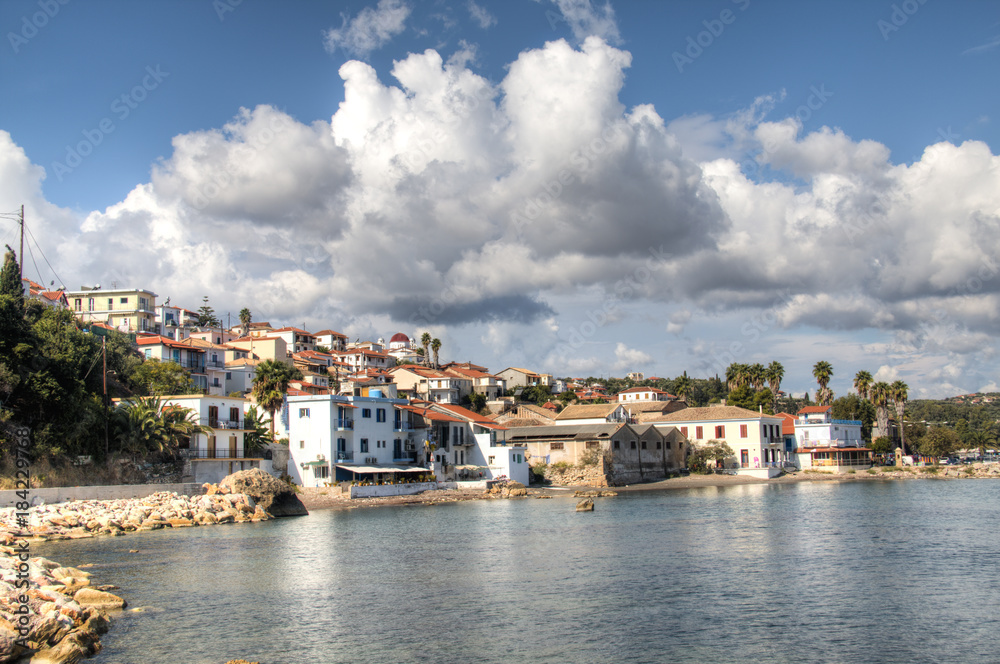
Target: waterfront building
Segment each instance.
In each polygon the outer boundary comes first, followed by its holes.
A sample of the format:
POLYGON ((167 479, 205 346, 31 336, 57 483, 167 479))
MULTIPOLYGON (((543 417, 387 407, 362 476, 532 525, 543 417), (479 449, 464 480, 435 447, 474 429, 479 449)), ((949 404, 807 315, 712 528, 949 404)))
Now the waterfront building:
POLYGON ((861 420, 840 420, 832 417, 832 406, 807 406, 799 410, 795 421, 796 453, 799 468, 838 473, 872 466, 871 450, 865 447, 861 432, 862 424, 861 420))
POLYGON ((677 427, 682 435, 695 446, 705 445, 712 441, 725 442, 734 452, 734 456, 723 461, 725 468, 756 477, 768 478, 777 476, 788 459, 785 454, 782 435, 783 418, 733 406, 716 406, 712 407, 689 408, 657 417, 646 423, 677 427))

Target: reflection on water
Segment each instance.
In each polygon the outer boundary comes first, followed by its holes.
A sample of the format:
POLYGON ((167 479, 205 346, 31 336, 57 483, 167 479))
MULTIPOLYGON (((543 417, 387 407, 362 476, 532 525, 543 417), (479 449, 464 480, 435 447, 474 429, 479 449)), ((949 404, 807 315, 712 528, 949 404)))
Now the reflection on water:
POLYGON ((595 513, 575 513, 572 500, 490 501, 314 513, 308 517, 251 524, 131 534, 127 537, 36 545, 35 551, 66 564, 97 563, 97 581, 119 585, 132 606, 148 607, 144 613, 125 613, 104 640, 105 650, 92 661, 118 664, 168 662, 217 664, 238 657, 270 664, 349 662, 866 662, 997 661, 998 625, 997 482, 914 481, 754 485, 629 494, 598 501, 595 513))

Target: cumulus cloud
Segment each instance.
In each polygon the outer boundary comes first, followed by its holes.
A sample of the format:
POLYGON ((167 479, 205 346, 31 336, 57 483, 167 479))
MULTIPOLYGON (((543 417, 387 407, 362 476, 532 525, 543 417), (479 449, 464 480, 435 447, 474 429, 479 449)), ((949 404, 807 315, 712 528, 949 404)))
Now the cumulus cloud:
POLYGON ((380 0, 376 8, 367 7, 362 10, 352 19, 344 15, 342 27, 327 30, 324 34, 326 49, 332 53, 339 49, 351 55, 363 57, 380 48, 405 29, 405 23, 412 9, 401 0, 380 0))
POLYGON ((648 354, 638 349, 630 348, 620 341, 616 346, 615 351, 615 361, 614 368, 619 371, 636 370, 647 365, 652 361, 652 357, 648 354))

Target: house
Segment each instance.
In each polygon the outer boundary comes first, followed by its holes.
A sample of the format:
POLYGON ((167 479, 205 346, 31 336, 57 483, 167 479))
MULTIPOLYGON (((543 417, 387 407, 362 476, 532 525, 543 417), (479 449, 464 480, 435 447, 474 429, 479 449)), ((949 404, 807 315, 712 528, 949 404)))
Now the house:
POLYGON ((80 291, 67 291, 66 296, 75 316, 83 323, 98 322, 107 324, 123 332, 153 332, 155 328, 155 304, 156 294, 146 289, 101 289, 100 286, 92 287, 81 286, 80 291))
POLYGON ((334 330, 326 329, 314 334, 316 345, 324 347, 331 351, 339 351, 346 350, 347 336, 334 330))
POLYGON ((626 380, 631 380, 635 382, 640 382, 644 380, 644 372, 630 372, 626 374, 626 380))
POLYGON ((462 406, 424 401, 413 401, 409 407, 424 425, 419 431, 423 434, 427 460, 439 480, 488 480, 504 477, 527 485, 529 481, 529 468, 525 447, 509 442, 504 436, 505 427, 462 406))
POLYGON ((738 473, 764 478, 774 477, 780 474, 783 463, 790 460, 785 455, 781 429, 783 422, 782 418, 733 406, 718 406, 714 407, 688 408, 644 421, 659 426, 673 426, 678 428, 681 434, 695 446, 704 445, 711 441, 723 441, 735 452, 735 456, 723 462, 727 468, 735 468, 738 473))
POLYGON ((139 336, 136 341, 139 351, 145 359, 156 359, 163 362, 172 362, 176 363, 189 372, 194 388, 207 393, 209 391, 208 374, 204 349, 173 340, 159 335, 139 336))
POLYGON ((799 467, 803 469, 812 469, 827 472, 840 473, 861 468, 868 468, 872 465, 871 450, 864 445, 861 431, 863 423, 859 420, 841 420, 832 417, 832 406, 806 406, 799 410, 795 422, 796 454, 799 467))
POLYGON ((509 390, 516 387, 527 387, 541 385, 543 384, 543 375, 529 370, 515 367, 509 367, 495 375, 502 380, 509 390))
MULTIPOLYGON (((479 368, 472 368, 451 363, 450 365, 441 369, 444 374, 471 381, 471 391, 485 396, 487 400, 493 400, 504 394, 505 387, 502 379, 479 368)), ((465 396, 466 392, 459 396, 465 396)))
POLYGON ((192 336, 176 343, 189 347, 202 349, 205 353, 204 370, 206 375, 209 395, 226 395, 226 363, 225 359, 228 346, 217 344, 192 336))
POLYGON ((661 428, 650 425, 635 425, 614 422, 594 424, 569 424, 512 428, 505 433, 508 442, 526 447, 531 465, 565 463, 579 468, 589 484, 597 486, 616 486, 668 477, 684 466, 687 454, 686 442, 677 429, 671 427, 661 428))
POLYGON ((244 357, 226 361, 225 366, 225 394, 241 393, 245 394, 251 391, 253 387, 253 383, 256 373, 256 367, 260 362, 260 360, 244 357))
POLYGON ((422 439, 419 447, 407 400, 387 398, 372 390, 368 396, 343 396, 328 394, 290 394, 287 398, 288 410, 290 459, 287 471, 297 485, 322 486, 333 481, 348 481, 406 475, 429 475, 431 471, 417 463, 423 460, 422 439))
POLYGON ((25 301, 38 301, 44 306, 50 308, 65 309, 69 309, 69 302, 64 290, 48 290, 40 284, 29 279, 22 279, 23 294, 25 301))
POLYGON ((260 329, 251 329, 250 336, 257 338, 272 338, 276 337, 282 339, 285 343, 286 347, 290 353, 298 353, 304 351, 315 350, 316 344, 316 336, 300 328, 290 327, 266 330, 260 329))
POLYGON ((231 348, 247 352, 248 356, 263 360, 269 359, 289 364, 293 364, 292 358, 288 351, 288 346, 283 338, 275 336, 249 336, 230 341, 226 345, 231 348))
POLYGON ((471 378, 418 365, 406 365, 392 368, 388 371, 401 394, 433 402, 455 404, 460 403, 461 397, 471 393, 473 382, 471 378))
POLYGON ((521 403, 497 416, 495 422, 511 427, 554 425, 557 413, 552 410, 532 404, 521 403))
POLYGON ((666 392, 653 387, 635 387, 619 392, 616 396, 617 402, 624 403, 638 401, 665 401, 676 400, 677 397, 666 392))
POLYGON ((274 474, 267 451, 251 452, 246 450, 244 442, 245 435, 244 410, 248 400, 242 398, 193 394, 165 396, 162 401, 164 409, 173 406, 191 409, 198 423, 209 428, 211 432, 194 434, 181 448, 180 453, 186 459, 183 473, 186 481, 216 483, 234 472, 256 468, 274 474))
POLYGON ((370 368, 386 370, 390 368, 394 365, 394 361, 390 356, 383 352, 361 348, 351 348, 344 351, 339 351, 335 353, 339 361, 349 366, 352 371, 358 371, 370 368))
POLYGON ((630 418, 623 404, 575 404, 565 407, 555 418, 555 425, 603 424, 608 423, 623 423, 628 422, 630 418))
POLYGON ((186 334, 186 338, 193 338, 212 343, 222 345, 239 338, 239 334, 235 334, 228 330, 221 328, 196 327, 186 334))

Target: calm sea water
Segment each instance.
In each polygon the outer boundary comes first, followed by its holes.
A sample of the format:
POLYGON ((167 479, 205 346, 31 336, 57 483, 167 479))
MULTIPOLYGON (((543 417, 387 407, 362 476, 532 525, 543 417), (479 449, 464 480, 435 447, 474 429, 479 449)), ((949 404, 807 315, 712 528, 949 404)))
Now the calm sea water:
POLYGON ((828 483, 760 485, 630 494, 598 501, 595 513, 575 513, 573 500, 480 501, 442 505, 317 512, 307 517, 254 524, 148 532, 122 537, 36 545, 33 550, 65 564, 96 563, 97 582, 117 584, 132 606, 146 609, 118 618, 94 662, 121 664, 219 664, 236 657, 269 664, 379 662, 559 662, 1000 662, 1000 482, 914 480, 902 482, 828 483))

